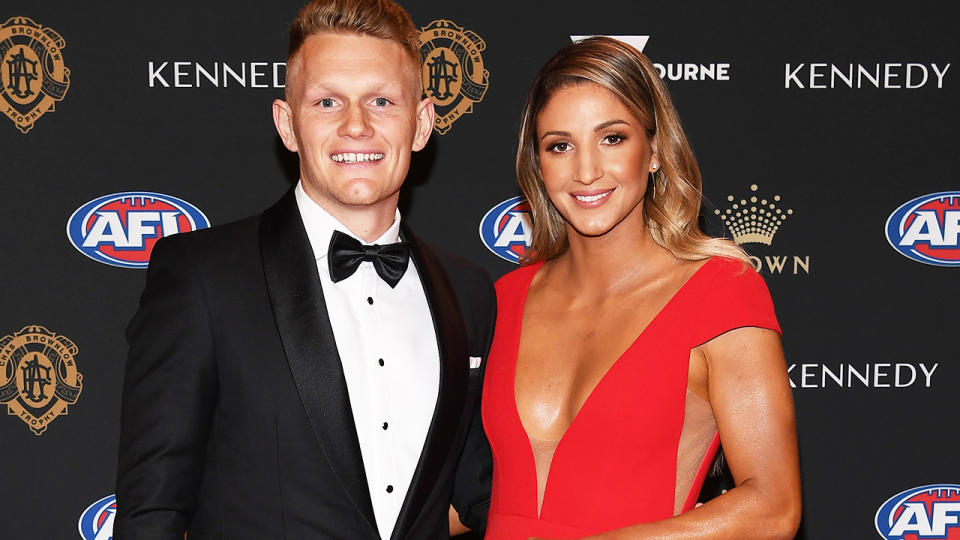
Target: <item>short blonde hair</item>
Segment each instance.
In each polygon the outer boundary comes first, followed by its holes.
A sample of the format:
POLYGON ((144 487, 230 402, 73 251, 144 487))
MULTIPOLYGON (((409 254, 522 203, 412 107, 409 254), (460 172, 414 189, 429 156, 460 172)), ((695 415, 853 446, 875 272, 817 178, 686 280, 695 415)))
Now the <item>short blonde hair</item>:
POLYGON ((640 122, 656 150, 661 166, 651 177, 643 203, 643 213, 653 239, 680 259, 697 260, 719 255, 747 261, 747 254, 731 240, 708 237, 699 227, 698 220, 702 196, 702 185, 699 169, 667 89, 649 59, 631 46, 611 38, 595 37, 569 44, 563 48, 542 67, 532 82, 522 112, 516 161, 516 171, 519 184, 531 207, 533 224, 532 246, 526 262, 551 259, 567 250, 568 242, 565 221, 547 196, 540 171, 537 141, 537 117, 551 96, 560 88, 588 82, 596 84, 614 93, 640 122))
POLYGON ((392 0, 312 0, 300 10, 289 31, 288 64, 295 56, 306 39, 312 35, 323 32, 340 33, 354 33, 393 41, 401 45, 419 67, 420 61, 419 49, 420 45, 419 33, 406 11, 392 0))

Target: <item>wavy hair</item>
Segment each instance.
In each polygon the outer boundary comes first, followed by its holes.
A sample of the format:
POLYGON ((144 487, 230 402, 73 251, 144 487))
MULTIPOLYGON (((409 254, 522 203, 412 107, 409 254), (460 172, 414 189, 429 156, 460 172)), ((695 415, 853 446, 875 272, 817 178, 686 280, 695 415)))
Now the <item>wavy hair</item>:
POLYGON ((532 245, 526 263, 550 259, 566 251, 569 246, 565 221, 548 197, 540 171, 537 140, 537 117, 552 95, 563 87, 590 82, 609 90, 631 111, 644 128, 659 157, 660 168, 650 176, 643 204, 643 214, 653 240, 682 260, 698 260, 717 255, 748 261, 746 253, 731 240, 711 237, 702 232, 698 224, 702 195, 702 185, 699 169, 667 89, 649 59, 631 46, 611 38, 593 37, 569 44, 556 53, 539 71, 531 84, 522 112, 516 161, 516 171, 520 187, 531 207, 533 224, 532 245))

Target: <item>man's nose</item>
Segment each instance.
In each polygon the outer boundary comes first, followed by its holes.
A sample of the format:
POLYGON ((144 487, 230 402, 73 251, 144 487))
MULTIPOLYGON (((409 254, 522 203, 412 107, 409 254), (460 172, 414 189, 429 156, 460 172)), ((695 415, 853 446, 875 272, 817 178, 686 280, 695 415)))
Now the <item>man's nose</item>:
POLYGON ((360 104, 351 104, 345 109, 342 123, 339 130, 339 135, 354 138, 363 138, 372 134, 372 128, 369 120, 368 113, 360 104))

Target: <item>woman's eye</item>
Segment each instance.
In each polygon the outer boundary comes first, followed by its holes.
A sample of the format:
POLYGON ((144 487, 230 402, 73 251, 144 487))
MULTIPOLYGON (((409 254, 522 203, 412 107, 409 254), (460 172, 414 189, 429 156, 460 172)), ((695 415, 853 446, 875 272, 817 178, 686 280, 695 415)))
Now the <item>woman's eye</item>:
POLYGON ((570 147, 568 143, 564 142, 558 142, 548 146, 547 150, 551 152, 556 152, 560 153, 568 151, 570 147))
POLYGON ((384 107, 389 104, 389 100, 387 98, 381 97, 377 97, 374 102, 377 107, 384 107))
POLYGON ((616 134, 606 135, 603 139, 603 144, 613 145, 617 144, 623 141, 625 138, 624 136, 616 134))
POLYGON ((334 100, 330 98, 323 98, 318 102, 320 106, 325 108, 329 108, 334 106, 334 100))

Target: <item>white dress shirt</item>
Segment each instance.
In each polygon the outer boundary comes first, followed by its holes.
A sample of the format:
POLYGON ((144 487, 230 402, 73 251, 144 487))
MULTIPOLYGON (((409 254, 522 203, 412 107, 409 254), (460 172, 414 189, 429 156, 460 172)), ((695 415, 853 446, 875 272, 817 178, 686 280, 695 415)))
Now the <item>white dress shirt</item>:
MULTIPOLYGON (((357 237, 309 197, 298 182, 295 192, 297 204, 315 256, 326 305, 345 377, 373 508, 381 538, 386 539, 390 537, 419 459, 437 402, 439 387, 439 353, 433 321, 416 267, 412 260, 398 285, 393 289, 377 275, 372 263, 364 261, 353 275, 337 283, 332 282, 328 268, 327 253, 333 230, 357 237)), ((372 244, 386 244, 398 242, 400 215, 398 210, 393 225, 372 244)))

